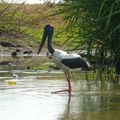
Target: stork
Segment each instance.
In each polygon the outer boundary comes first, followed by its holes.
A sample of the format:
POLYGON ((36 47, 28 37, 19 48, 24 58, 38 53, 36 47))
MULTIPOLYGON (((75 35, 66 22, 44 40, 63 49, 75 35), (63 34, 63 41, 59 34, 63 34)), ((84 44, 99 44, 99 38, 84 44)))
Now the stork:
POLYGON ((58 67, 64 71, 68 84, 68 89, 56 91, 51 93, 65 92, 66 91, 70 94, 71 94, 72 88, 71 89, 70 74, 70 70, 72 69, 83 68, 83 67, 87 69, 91 67, 91 65, 86 59, 82 58, 79 54, 73 53, 69 54, 66 52, 58 49, 54 49, 52 46, 52 39, 54 31, 54 27, 51 25, 49 24, 44 27, 44 32, 42 38, 37 54, 39 54, 41 51, 45 43, 45 42, 47 38, 47 44, 48 50, 51 55, 52 60, 57 66, 58 67))

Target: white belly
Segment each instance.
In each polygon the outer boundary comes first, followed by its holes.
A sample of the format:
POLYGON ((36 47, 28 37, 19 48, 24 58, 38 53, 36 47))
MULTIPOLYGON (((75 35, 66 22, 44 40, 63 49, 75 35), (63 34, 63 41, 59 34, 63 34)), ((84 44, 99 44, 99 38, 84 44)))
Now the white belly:
POLYGON ((69 68, 63 64, 62 64, 60 60, 55 58, 56 57, 52 57, 52 61, 57 65, 57 67, 64 71, 69 71, 69 68))

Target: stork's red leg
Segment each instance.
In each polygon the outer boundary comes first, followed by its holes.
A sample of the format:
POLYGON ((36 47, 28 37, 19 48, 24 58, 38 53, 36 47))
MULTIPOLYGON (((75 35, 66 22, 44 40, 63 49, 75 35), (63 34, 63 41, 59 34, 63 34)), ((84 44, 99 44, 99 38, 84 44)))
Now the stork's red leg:
POLYGON ((63 92, 68 92, 70 96, 72 89, 71 88, 70 77, 69 72, 65 72, 65 74, 68 84, 68 89, 61 90, 52 92, 53 94, 63 92))
POLYGON ((70 76, 69 72, 65 72, 65 74, 68 84, 68 92, 70 95, 72 90, 71 87, 70 76))

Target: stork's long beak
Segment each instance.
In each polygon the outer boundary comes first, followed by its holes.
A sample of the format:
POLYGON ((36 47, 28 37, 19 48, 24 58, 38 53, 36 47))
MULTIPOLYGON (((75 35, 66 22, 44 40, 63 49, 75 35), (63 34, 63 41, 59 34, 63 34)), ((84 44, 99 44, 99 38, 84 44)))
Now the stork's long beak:
POLYGON ((45 30, 44 31, 40 45, 37 53, 38 55, 40 53, 44 45, 47 38, 47 34, 45 30))

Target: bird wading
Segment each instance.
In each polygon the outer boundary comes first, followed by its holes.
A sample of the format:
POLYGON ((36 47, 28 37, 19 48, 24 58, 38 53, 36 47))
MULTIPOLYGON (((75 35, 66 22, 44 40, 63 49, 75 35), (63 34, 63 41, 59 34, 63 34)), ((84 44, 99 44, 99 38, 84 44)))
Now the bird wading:
POLYGON ((57 67, 63 70, 65 74, 68 84, 68 89, 56 91, 55 91, 51 93, 67 92, 68 92, 70 95, 72 91, 70 79, 70 70, 79 68, 83 68, 87 69, 91 68, 91 64, 85 59, 80 56, 80 55, 75 53, 69 54, 66 52, 61 50, 55 49, 52 47, 52 39, 54 31, 54 27, 51 25, 49 24, 44 27, 44 31, 41 42, 39 47, 37 55, 38 54, 41 52, 41 51, 44 45, 46 40, 47 40, 47 46, 48 50, 51 55, 51 58, 53 62, 57 65, 57 67))

